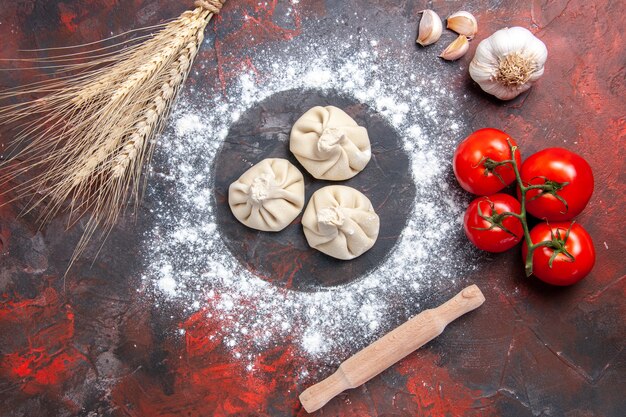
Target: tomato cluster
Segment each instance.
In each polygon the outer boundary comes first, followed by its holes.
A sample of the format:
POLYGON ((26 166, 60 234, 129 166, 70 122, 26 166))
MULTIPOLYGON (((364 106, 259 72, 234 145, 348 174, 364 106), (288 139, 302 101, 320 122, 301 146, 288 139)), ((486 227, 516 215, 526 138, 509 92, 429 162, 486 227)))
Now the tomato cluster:
POLYGON ((594 183, 591 167, 581 156, 563 148, 549 148, 533 154, 523 162, 516 141, 504 132, 490 127, 476 131, 460 143, 455 152, 453 162, 454 173, 459 183, 466 191, 480 196, 470 203, 464 217, 464 230, 470 241, 480 249, 491 252, 501 252, 509 250, 523 240, 522 254, 526 267, 527 276, 533 274, 544 282, 555 285, 571 285, 583 279, 591 270, 595 262, 595 251, 591 237, 583 227, 571 220, 584 210, 593 193, 594 183), (499 192, 514 182, 517 183, 516 197, 499 192), (542 221, 529 231, 527 220, 527 212, 542 221))

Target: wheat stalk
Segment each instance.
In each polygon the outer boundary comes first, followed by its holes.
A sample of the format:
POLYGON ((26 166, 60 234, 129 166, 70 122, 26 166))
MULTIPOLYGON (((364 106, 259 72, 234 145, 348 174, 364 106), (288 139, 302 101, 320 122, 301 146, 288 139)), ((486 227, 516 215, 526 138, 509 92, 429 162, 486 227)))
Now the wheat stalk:
POLYGON ((70 262, 71 266, 98 230, 106 237, 132 200, 139 203, 142 180, 145 176, 145 167, 152 155, 156 136, 161 131, 172 104, 187 77, 204 37, 204 30, 214 14, 219 12, 224 0, 198 0, 194 10, 184 12, 180 17, 170 22, 148 28, 149 34, 142 34, 135 39, 106 46, 102 43, 89 44, 91 50, 83 53, 77 49, 61 48, 65 53, 45 58, 30 58, 21 60, 35 63, 40 68, 56 69, 55 78, 0 93, 0 100, 8 103, 0 106, 0 125, 11 129, 15 137, 11 143, 15 151, 1 167, 8 168, 0 177, 0 184, 6 184, 18 178, 28 178, 6 191, 15 193, 15 198, 30 197, 26 212, 40 207, 39 219, 43 224, 62 210, 69 210, 68 227, 90 212, 83 233, 70 262), (27 95, 41 96, 35 100, 12 103, 27 95))

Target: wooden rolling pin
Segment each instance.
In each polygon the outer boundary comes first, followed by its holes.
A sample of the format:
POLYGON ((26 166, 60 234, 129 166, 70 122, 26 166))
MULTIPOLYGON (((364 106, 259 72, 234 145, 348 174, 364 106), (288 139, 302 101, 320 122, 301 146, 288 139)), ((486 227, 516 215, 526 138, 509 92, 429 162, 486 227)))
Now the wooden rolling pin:
POLYGON ((347 389, 358 387, 442 333, 448 324, 463 315, 481 306, 485 299, 479 288, 475 285, 470 285, 454 297, 437 308, 425 310, 419 314, 377 340, 342 363, 336 372, 329 377, 305 390, 299 397, 302 404, 306 411, 311 413, 319 409, 337 395, 347 389))

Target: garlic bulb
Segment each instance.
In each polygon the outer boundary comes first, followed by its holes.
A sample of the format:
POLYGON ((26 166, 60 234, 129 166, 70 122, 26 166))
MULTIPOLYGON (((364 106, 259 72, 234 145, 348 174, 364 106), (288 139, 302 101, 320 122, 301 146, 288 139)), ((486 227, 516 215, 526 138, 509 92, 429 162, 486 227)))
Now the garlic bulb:
POLYGON ((526 29, 521 27, 513 27, 499 30, 481 42, 478 46, 474 57, 470 64, 469 71, 473 80, 477 82, 484 91, 502 100, 510 100, 530 88, 532 84, 542 76, 548 53, 545 44, 526 29))

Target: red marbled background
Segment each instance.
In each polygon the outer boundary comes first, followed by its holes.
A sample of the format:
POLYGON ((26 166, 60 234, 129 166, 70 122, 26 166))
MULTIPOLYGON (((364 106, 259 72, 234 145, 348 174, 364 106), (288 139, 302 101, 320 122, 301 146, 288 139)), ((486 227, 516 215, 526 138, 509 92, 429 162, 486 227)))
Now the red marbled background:
MULTIPOLYGON (((623 349, 626 338, 626 290, 623 231, 625 110, 624 11, 623 2, 570 0, 540 1, 489 0, 464 2, 446 1, 428 2, 442 17, 462 8, 474 12, 480 23, 478 41, 502 26, 527 26, 547 43, 550 53, 546 74, 537 87, 512 102, 501 103, 484 96, 470 80, 453 87, 472 96, 470 128, 497 126, 522 141, 525 155, 547 146, 566 146, 587 157, 594 169, 597 187, 589 206, 577 220, 589 229, 599 253, 596 268, 586 280, 572 288, 556 289, 523 278, 519 254, 512 252, 481 261, 477 273, 461 281, 479 283, 489 301, 479 310, 451 325, 442 336, 372 381, 333 400, 318 415, 359 416, 517 416, 622 417, 626 409, 626 357, 623 349)), ((81 230, 65 231, 60 220, 39 231, 30 216, 18 217, 21 205, 12 203, 0 209, 0 416, 275 416, 306 415, 297 402, 297 394, 314 380, 301 380, 294 370, 297 360, 289 343, 263 353, 251 375, 222 347, 219 338, 208 338, 221 325, 199 314, 189 316, 152 305, 136 293, 140 285, 135 268, 139 224, 124 220, 116 229, 93 267, 90 262, 98 245, 91 249, 64 280, 62 274, 81 230), (184 338, 170 336, 177 327, 187 330, 184 338)), ((216 48, 204 47, 196 64, 206 69, 191 76, 188 84, 220 94, 241 70, 255 69, 255 50, 265 43, 286 42, 307 30, 315 30, 314 20, 343 15, 355 7, 367 14, 369 33, 378 33, 388 47, 412 48, 419 12, 427 2, 365 1, 300 1, 289 19, 275 17, 287 2, 231 1, 207 31, 216 48), (384 40, 391 22, 407 36, 384 40)), ((0 58, 17 57, 18 50, 84 43, 177 16, 190 2, 158 0, 1 0, 0 5, 0 58)), ((9 87, 34 79, 35 71, 0 72, 0 86, 9 87)), ((453 287, 448 294, 431 294, 431 306, 460 289, 453 287)), ((470 53, 460 63, 466 68, 477 42, 472 42, 470 53)))

